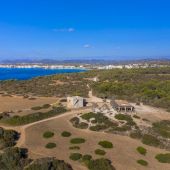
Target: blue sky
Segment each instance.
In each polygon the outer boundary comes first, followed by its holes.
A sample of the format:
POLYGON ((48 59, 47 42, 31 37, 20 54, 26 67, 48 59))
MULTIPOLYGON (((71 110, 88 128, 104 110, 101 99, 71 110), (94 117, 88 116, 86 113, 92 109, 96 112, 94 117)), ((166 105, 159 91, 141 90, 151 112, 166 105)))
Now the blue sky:
POLYGON ((62 60, 63 59, 135 59, 151 57, 170 57, 170 0, 14 0, 0 0, 0 59, 38 59, 49 58, 62 60))

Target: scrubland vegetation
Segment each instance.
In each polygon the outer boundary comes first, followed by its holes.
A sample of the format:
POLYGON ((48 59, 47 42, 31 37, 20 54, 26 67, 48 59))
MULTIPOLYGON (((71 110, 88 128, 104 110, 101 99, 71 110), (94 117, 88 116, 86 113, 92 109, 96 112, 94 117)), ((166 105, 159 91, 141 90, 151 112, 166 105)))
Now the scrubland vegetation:
POLYGON ((138 160, 137 159, 137 163, 143 166, 147 166, 148 164, 148 162, 142 159, 138 160))
POLYGON ((44 131, 43 137, 46 138, 50 138, 54 136, 54 133, 50 131, 46 131, 45 133, 44 131))
POLYGON ((64 107, 56 107, 51 110, 46 112, 37 112, 30 114, 22 116, 15 116, 4 119, 1 119, 0 121, 7 124, 15 126, 14 125, 18 126, 16 125, 22 125, 34 122, 48 118, 54 116, 61 114, 67 111, 64 107))
POLYGON ((2 128, 0 128, 0 149, 3 149, 14 146, 15 145, 17 140, 19 139, 19 135, 18 132, 17 132, 13 130, 6 130, 2 128))
POLYGON ((78 73, 58 75, 49 76, 43 77, 39 77, 31 80, 23 81, 9 80, 11 81, 0 81, 0 91, 6 91, 9 95, 14 94, 42 96, 56 96, 63 97, 67 95, 73 95, 88 96, 88 89, 87 84, 89 84, 93 90, 94 94, 100 97, 116 98, 121 99, 126 99, 130 100, 134 102, 142 102, 154 106, 169 109, 170 107, 170 67, 163 67, 165 68, 128 69, 99 70, 95 70, 89 71, 82 73, 78 73), (87 79, 92 78, 97 76, 99 78, 99 82, 93 82, 87 79), (57 83, 58 81, 63 83, 57 83))
POLYGON ((144 147, 139 146, 139 148, 138 146, 136 150, 142 155, 146 155, 147 151, 144 147))

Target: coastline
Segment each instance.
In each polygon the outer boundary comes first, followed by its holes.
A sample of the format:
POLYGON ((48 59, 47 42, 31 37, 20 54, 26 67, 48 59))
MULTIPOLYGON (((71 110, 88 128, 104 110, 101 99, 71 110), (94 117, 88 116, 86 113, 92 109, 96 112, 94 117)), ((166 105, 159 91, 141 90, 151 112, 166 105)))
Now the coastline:
POLYGON ((39 67, 23 66, 21 67, 0 67, 0 81, 13 80, 29 80, 37 77, 41 77, 60 74, 79 73, 82 72, 89 70, 88 69, 75 67, 76 68, 72 67, 39 67))

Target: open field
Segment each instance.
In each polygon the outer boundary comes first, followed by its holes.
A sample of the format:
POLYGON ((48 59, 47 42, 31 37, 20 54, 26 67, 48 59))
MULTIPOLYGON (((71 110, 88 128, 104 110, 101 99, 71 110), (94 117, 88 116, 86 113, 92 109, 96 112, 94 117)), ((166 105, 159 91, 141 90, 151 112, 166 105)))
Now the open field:
POLYGON ((73 145, 69 143, 71 138, 80 137, 85 139, 87 141, 84 143, 79 145, 81 150, 75 151, 83 154, 89 154, 93 156, 93 158, 97 158, 101 157, 94 154, 95 149, 102 149, 97 143, 102 140, 107 140, 112 142, 114 147, 113 149, 106 149, 106 153, 105 157, 109 158, 113 163, 117 170, 143 170, 142 166, 136 163, 136 160, 141 159, 145 159, 150 164, 144 169, 158 170, 163 169, 168 170, 170 166, 167 164, 161 164, 155 159, 155 155, 166 151, 156 148, 144 145, 140 141, 129 138, 130 137, 108 134, 100 132, 92 132, 88 130, 82 130, 74 128, 70 123, 69 119, 74 116, 74 112, 63 115, 55 118, 48 121, 44 121, 40 123, 36 124, 25 129, 26 131, 25 142, 24 146, 28 148, 30 152, 30 156, 33 158, 37 158, 47 156, 53 156, 60 159, 63 159, 71 164, 75 170, 80 170, 87 169, 78 162, 71 161, 69 158, 70 153, 75 152, 70 150, 69 151, 69 147, 73 145), (144 146, 147 150, 146 156, 142 156, 135 150, 139 146, 144 146), (48 130, 54 132, 54 137, 47 139, 43 139, 43 133, 48 130), (50 142, 53 142, 57 144, 57 147, 53 149, 45 149, 45 145, 50 142), (63 138, 60 134, 64 131, 71 132, 72 136, 68 138, 63 138))
MULTIPOLYGON (((16 114, 19 115, 28 114, 33 112, 34 111, 30 110, 32 107, 41 106, 45 104, 49 104, 56 103, 58 99, 55 97, 35 97, 37 98, 33 100, 27 99, 29 98, 24 98, 21 96, 11 96, 13 97, 7 96, 1 96, 0 94, 0 112, 8 112, 13 111, 15 115, 16 114)), ((43 111, 42 109, 41 111, 43 111)))
POLYGON ((165 111, 165 109, 153 107, 146 105, 142 105, 138 106, 134 104, 132 104, 135 108, 135 110, 138 116, 140 116, 142 118, 147 119, 151 122, 154 122, 162 120, 170 120, 170 112, 165 111))

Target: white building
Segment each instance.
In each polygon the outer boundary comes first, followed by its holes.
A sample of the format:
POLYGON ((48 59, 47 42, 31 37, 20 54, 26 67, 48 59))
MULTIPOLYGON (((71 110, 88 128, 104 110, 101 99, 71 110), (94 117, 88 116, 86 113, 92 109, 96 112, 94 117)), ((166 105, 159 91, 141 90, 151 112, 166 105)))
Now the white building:
POLYGON ((70 108, 79 108, 84 107, 84 98, 77 96, 73 96, 71 97, 67 97, 67 107, 70 108))

